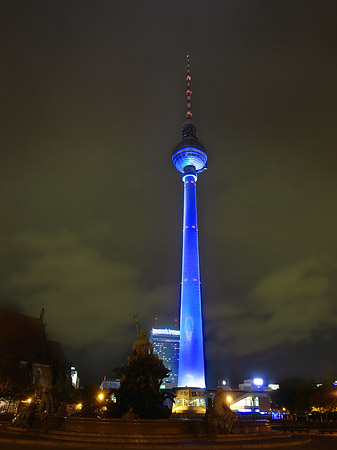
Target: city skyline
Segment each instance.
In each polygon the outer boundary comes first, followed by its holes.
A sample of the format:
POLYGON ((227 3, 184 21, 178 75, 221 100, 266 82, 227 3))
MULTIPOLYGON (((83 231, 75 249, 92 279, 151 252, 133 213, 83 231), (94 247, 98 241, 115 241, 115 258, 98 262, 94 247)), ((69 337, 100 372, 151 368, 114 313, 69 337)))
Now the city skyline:
POLYGON ((193 1, 173 1, 169 3, 108 1, 28 2, 18 0, 4 4, 0 20, 3 37, 0 43, 3 66, 0 85, 1 99, 0 280, 0 308, 38 317, 43 306, 50 339, 62 342, 68 357, 78 369, 82 382, 98 381, 114 367, 126 362, 136 336, 133 315, 138 313, 140 329, 150 330, 154 317, 178 317, 182 210, 181 185, 170 159, 183 120, 185 83, 185 55, 190 53, 193 63, 193 111, 201 141, 207 143, 209 173, 202 177, 202 189, 198 190, 199 240, 205 324, 204 329, 207 385, 212 387, 221 376, 237 382, 258 376, 275 381, 286 374, 319 378, 337 366, 334 348, 337 335, 336 284, 337 254, 336 242, 337 216, 336 181, 337 115, 335 20, 337 9, 335 2, 298 1, 268 2, 263 0, 193 1))

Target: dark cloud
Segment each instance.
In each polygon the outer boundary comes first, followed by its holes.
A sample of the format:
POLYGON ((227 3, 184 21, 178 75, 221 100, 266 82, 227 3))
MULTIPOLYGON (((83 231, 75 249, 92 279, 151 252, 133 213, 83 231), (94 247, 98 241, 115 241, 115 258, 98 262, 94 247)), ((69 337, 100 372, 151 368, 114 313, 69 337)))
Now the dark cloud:
POLYGON ((16 303, 22 313, 38 315, 41 307, 45 307, 48 335, 56 336, 77 354, 79 350, 87 349, 84 351, 98 360, 110 353, 110 360, 105 362, 112 367, 114 358, 121 360, 121 352, 125 352, 126 346, 131 345, 134 335, 133 315, 137 312, 140 317, 140 326, 153 322, 154 311, 161 311, 162 315, 171 313, 165 305, 172 304, 175 287, 169 285, 142 289, 140 285, 140 273, 138 269, 117 260, 110 260, 103 256, 96 248, 85 243, 85 237, 63 229, 51 234, 27 233, 17 236, 15 245, 21 247, 23 252, 28 252, 33 255, 23 268, 12 273, 2 287, 4 292, 11 296, 17 293, 16 303), (157 306, 159 299, 164 307, 157 306))
POLYGON ((322 332, 337 325, 337 311, 334 299, 336 291, 336 282, 334 274, 336 270, 336 261, 330 261, 325 258, 318 260, 313 258, 308 260, 300 261, 269 274, 260 280, 248 296, 230 307, 223 305, 222 316, 218 308, 211 319, 215 329, 220 328, 220 323, 224 324, 222 336, 223 341, 232 343, 231 351, 237 355, 248 355, 266 351, 288 344, 310 343, 314 334, 318 332, 322 332))

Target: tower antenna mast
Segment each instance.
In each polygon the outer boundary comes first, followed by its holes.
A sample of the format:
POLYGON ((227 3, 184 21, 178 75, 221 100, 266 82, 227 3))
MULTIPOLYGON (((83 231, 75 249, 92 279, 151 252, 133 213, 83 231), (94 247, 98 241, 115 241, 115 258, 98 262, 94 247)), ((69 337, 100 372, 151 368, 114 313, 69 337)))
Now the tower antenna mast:
POLYGON ((187 61, 187 74, 186 78, 187 84, 186 96, 187 106, 186 118, 188 119, 192 119, 193 113, 192 115, 191 108, 191 96, 192 92, 190 88, 191 77, 190 72, 190 56, 188 55, 186 55, 187 61))

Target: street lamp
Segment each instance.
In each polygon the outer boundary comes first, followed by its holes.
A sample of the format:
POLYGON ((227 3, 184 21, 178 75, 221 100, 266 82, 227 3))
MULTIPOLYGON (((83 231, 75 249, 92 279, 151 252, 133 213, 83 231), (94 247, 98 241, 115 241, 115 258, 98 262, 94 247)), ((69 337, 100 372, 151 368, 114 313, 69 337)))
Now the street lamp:
POLYGON ((101 415, 103 409, 102 407, 102 403, 105 399, 105 396, 102 392, 98 394, 97 399, 99 403, 99 407, 98 412, 99 410, 99 415, 101 415))

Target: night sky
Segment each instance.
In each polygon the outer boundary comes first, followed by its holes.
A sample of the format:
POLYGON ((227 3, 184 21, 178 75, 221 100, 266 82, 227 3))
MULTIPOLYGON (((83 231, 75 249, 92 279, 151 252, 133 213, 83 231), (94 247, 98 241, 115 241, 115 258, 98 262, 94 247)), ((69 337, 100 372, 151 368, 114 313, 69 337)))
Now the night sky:
POLYGON ((286 375, 321 378, 330 370, 337 370, 337 238, 337 51, 337 1, 285 0, 131 1, 120 0, 14 1, 2 2, 0 14, 0 137, 1 141, 0 188, 0 307, 37 317, 44 306, 49 338, 61 341, 69 359, 77 366, 83 383, 100 381, 112 367, 125 362, 136 335, 133 314, 138 313, 140 328, 149 331, 157 315, 159 327, 172 326, 179 313, 180 266, 182 231, 182 182, 170 159, 174 147, 178 143, 185 112, 185 54, 191 54, 192 88, 192 108, 200 139, 208 153, 208 170, 198 177, 199 231, 208 386, 214 387, 218 378, 229 377, 234 384, 258 374, 273 382, 286 375))

